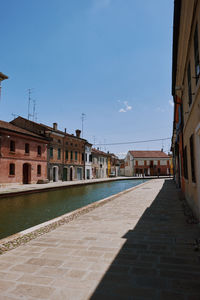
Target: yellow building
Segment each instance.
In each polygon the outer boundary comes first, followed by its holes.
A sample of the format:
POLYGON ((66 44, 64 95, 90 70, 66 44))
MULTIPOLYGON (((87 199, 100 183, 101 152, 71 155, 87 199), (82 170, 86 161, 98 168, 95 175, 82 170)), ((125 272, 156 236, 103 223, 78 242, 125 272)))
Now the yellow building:
POLYGON ((174 155, 176 173, 178 169, 179 182, 187 200, 195 215, 200 221, 200 51, 200 1, 194 0, 174 0, 174 20, 173 43, 173 55, 172 78, 172 93, 176 110, 174 120, 174 126, 172 142, 172 148, 174 155))

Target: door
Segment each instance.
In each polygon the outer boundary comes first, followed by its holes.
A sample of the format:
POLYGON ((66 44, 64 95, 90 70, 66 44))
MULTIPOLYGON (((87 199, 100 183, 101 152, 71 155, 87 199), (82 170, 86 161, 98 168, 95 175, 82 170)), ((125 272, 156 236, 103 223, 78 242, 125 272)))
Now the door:
POLYGON ((74 180, 73 179, 73 167, 71 167, 70 170, 70 181, 74 180))
POLYGON ((58 167, 56 166, 57 167, 53 167, 53 181, 56 182, 58 181, 58 167))
POLYGON ((82 180, 82 169, 81 168, 77 168, 77 178, 78 180, 82 180))
POLYGON ((67 181, 67 168, 64 168, 63 171, 63 181, 67 181))
POLYGON ((27 163, 26 163, 24 164, 23 165, 23 184, 29 184, 31 181, 31 165, 27 163))

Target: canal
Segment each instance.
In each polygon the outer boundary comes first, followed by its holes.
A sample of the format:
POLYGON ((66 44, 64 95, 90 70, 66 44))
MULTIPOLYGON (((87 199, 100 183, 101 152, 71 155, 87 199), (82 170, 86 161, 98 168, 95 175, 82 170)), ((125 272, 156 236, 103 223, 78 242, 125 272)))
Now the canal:
POLYGON ((140 179, 138 180, 123 180, 77 186, 70 187, 52 191, 21 195, 13 197, 3 198, 0 199, 0 239, 4 238, 11 235, 31 227, 52 219, 77 209, 102 199, 118 193, 122 191, 138 185, 148 180, 145 179, 140 179))

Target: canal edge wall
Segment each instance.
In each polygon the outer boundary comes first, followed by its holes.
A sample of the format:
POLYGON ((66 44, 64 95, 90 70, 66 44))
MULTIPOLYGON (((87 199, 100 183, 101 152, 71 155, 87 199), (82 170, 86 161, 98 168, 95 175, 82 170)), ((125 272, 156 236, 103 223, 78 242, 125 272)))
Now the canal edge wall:
POLYGON ((140 184, 136 186, 120 192, 111 196, 105 198, 97 201, 81 208, 75 210, 66 214, 60 216, 32 227, 0 240, 0 255, 21 245, 25 244, 30 241, 38 237, 55 229, 60 226, 68 223, 76 219, 80 216, 85 214, 123 195, 141 187, 149 183, 149 181, 140 184))
POLYGON ((45 186, 38 185, 33 187, 28 187, 31 185, 26 185, 26 189, 23 189, 23 185, 19 185, 16 189, 20 189, 17 191, 1 191, 1 187, 0 190, 0 200, 1 198, 14 197, 20 195, 28 194, 41 193, 43 192, 56 190, 70 188, 76 186, 95 184, 115 181, 122 180, 140 180, 145 179, 149 180, 156 179, 171 178, 168 176, 162 176, 158 177, 153 176, 150 176, 146 177, 120 177, 112 178, 96 179, 92 179, 89 181, 81 181, 75 182, 77 181, 68 182, 64 185, 63 182, 56 184, 58 185, 53 185, 56 183, 51 183, 45 184, 45 186))

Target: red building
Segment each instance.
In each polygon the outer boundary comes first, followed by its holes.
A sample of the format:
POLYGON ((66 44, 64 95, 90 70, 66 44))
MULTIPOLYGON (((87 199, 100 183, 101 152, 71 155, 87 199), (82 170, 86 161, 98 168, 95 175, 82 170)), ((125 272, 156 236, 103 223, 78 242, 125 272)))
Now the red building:
POLYGON ((169 156, 161 150, 162 151, 128 151, 128 152, 125 159, 125 176, 151 176, 166 175, 170 175, 170 156, 169 156))
POLYGON ((48 141, 41 137, 24 129, 18 127, 10 123, 4 121, 0 121, 0 170, 1 168, 0 177, 0 184, 12 184, 17 183, 21 184, 36 183, 40 181, 46 180, 47 176, 47 145, 48 141))

